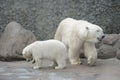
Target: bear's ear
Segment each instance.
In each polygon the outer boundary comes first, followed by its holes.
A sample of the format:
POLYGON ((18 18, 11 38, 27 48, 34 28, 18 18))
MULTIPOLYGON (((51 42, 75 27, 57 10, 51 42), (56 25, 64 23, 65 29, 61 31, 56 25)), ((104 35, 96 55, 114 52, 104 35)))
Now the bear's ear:
POLYGON ((86 27, 87 30, 90 30, 88 29, 90 28, 86 27))

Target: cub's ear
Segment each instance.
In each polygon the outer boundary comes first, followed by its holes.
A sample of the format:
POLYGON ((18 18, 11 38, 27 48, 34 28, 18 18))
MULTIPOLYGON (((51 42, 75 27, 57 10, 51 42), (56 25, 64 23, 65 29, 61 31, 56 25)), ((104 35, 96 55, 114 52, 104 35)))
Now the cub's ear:
POLYGON ((86 30, 89 30, 88 26, 87 28, 86 26, 86 30))

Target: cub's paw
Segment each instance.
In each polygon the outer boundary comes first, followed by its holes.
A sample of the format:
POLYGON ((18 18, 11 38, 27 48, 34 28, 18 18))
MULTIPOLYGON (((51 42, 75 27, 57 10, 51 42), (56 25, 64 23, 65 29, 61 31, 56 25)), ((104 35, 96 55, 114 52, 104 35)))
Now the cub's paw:
POLYGON ((33 69, 40 69, 40 67, 38 66, 34 66, 33 69))

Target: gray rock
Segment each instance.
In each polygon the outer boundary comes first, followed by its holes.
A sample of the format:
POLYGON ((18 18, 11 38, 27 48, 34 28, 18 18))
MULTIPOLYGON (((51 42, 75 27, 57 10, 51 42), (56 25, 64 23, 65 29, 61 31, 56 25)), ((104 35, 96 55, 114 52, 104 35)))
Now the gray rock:
POLYGON ((98 42, 100 43, 96 43, 95 46, 97 49, 101 47, 103 44, 103 42, 98 42))
POLYGON ((118 39, 119 41, 119 37, 120 37, 118 34, 106 34, 104 39, 103 40, 104 45, 105 44, 114 45, 114 44, 118 39))
POLYGON ((120 60, 120 49, 116 51, 118 52, 117 53, 116 58, 120 60))
POLYGON ((119 49, 120 49, 120 38, 113 46, 114 48, 119 49))
POLYGON ((0 60, 10 60, 8 61, 12 60, 16 60, 23 59, 22 52, 23 48, 27 45, 35 41, 36 39, 34 35, 31 31, 27 30, 26 30, 18 23, 14 22, 10 22, 6 27, 5 30, 0 39, 0 60))
POLYGON ((103 44, 98 50, 98 58, 103 59, 107 59, 112 58, 116 56, 116 49, 109 45, 107 45, 103 44))

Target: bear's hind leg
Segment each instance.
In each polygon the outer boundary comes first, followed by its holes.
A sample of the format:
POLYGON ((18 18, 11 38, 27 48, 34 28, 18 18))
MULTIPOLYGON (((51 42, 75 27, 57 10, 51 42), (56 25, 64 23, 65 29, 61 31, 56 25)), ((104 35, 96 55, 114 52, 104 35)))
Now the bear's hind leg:
POLYGON ((80 58, 79 55, 80 55, 79 52, 80 52, 79 49, 75 48, 69 48, 68 56, 69 58, 70 63, 74 65, 81 64, 80 58))

